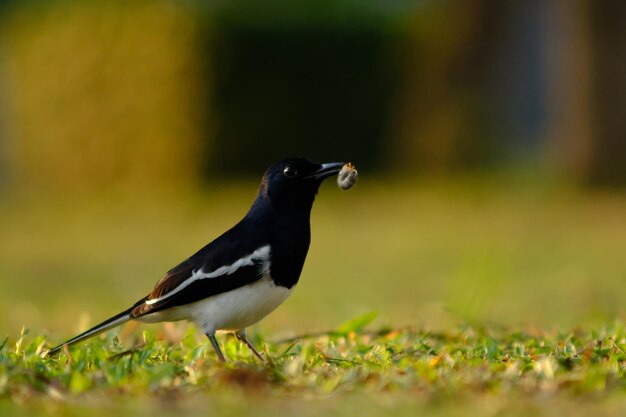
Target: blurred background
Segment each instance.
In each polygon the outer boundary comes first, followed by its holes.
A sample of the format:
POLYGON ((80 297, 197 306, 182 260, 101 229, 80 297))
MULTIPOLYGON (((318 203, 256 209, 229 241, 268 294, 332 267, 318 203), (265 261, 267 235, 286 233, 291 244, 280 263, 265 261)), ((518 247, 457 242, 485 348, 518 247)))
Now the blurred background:
POLYGON ((259 326, 265 332, 284 335, 333 327, 346 319, 373 309, 380 313, 379 324, 437 327, 460 321, 527 326, 573 326, 590 322, 624 319, 626 224, 626 31, 624 2, 587 0, 530 2, 502 0, 283 1, 58 1, 0 0, 0 336, 17 332, 23 326, 50 333, 55 341, 126 306, 140 297, 170 268, 232 225, 246 212, 265 166, 287 156, 304 156, 318 161, 353 160, 361 172, 361 183, 347 194, 328 184, 322 189, 313 214, 313 243, 299 289, 284 307, 259 326))

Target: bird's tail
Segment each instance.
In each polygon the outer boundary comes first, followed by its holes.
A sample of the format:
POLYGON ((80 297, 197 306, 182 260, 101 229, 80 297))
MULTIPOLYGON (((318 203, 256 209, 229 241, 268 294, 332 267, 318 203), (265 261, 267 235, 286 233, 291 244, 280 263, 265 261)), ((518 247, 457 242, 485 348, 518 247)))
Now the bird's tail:
POLYGON ((69 346, 96 335, 100 333, 122 324, 130 320, 131 318, 130 313, 134 307, 132 307, 108 319, 88 330, 49 350, 45 355, 50 356, 54 355, 60 351, 66 346, 69 346))

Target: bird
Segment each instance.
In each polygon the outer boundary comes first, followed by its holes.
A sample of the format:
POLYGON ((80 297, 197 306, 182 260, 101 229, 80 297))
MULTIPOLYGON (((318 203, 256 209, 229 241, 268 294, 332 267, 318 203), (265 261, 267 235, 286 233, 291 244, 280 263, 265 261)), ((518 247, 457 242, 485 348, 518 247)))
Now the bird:
POLYGON ((270 166, 264 173, 255 200, 242 220, 191 256, 168 271, 156 284, 151 292, 123 311, 48 351, 47 356, 54 355, 65 348, 132 320, 149 323, 186 320, 195 323, 207 337, 220 361, 226 362, 215 335, 219 331, 231 332, 263 362, 263 357, 246 335, 246 328, 260 321, 286 300, 298 282, 305 262, 310 242, 310 213, 320 186, 325 179, 338 174, 345 163, 337 162, 319 164, 303 158, 287 158, 270 166))

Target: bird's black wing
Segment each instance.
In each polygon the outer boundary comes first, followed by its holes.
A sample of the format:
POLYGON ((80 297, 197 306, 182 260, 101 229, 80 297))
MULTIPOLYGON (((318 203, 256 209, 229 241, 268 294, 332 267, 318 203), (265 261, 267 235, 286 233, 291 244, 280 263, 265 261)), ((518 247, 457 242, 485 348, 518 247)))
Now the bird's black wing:
POLYGON ((233 290, 256 281, 269 272, 271 251, 270 245, 255 237, 253 233, 239 233, 235 227, 199 251, 191 257, 170 270, 159 281, 143 303, 136 306, 131 312, 131 317, 135 318, 176 306, 185 305, 212 296, 233 290))

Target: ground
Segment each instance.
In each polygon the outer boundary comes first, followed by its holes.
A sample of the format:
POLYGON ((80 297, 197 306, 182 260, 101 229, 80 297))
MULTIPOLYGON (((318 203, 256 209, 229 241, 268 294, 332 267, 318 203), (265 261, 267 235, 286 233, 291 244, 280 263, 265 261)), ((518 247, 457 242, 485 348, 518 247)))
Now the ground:
POLYGON ((224 415, 288 413, 338 415, 422 414, 431 415, 553 415, 624 414, 626 410, 626 330, 623 298, 626 288, 626 196, 614 191, 588 191, 568 186, 511 177, 418 182, 386 178, 363 180, 348 193, 328 184, 322 188, 312 216, 312 245, 301 281, 287 303, 250 332, 269 359, 263 365, 233 338, 221 337, 229 363, 220 364, 202 335, 189 325, 128 325, 51 359, 41 359, 40 351, 119 311, 144 295, 165 271, 238 220, 252 201, 256 186, 249 184, 208 185, 204 190, 167 192, 138 198, 122 193, 82 197, 14 195, 0 206, 0 386, 0 415, 63 415, 134 414, 158 410, 161 415, 224 415))

